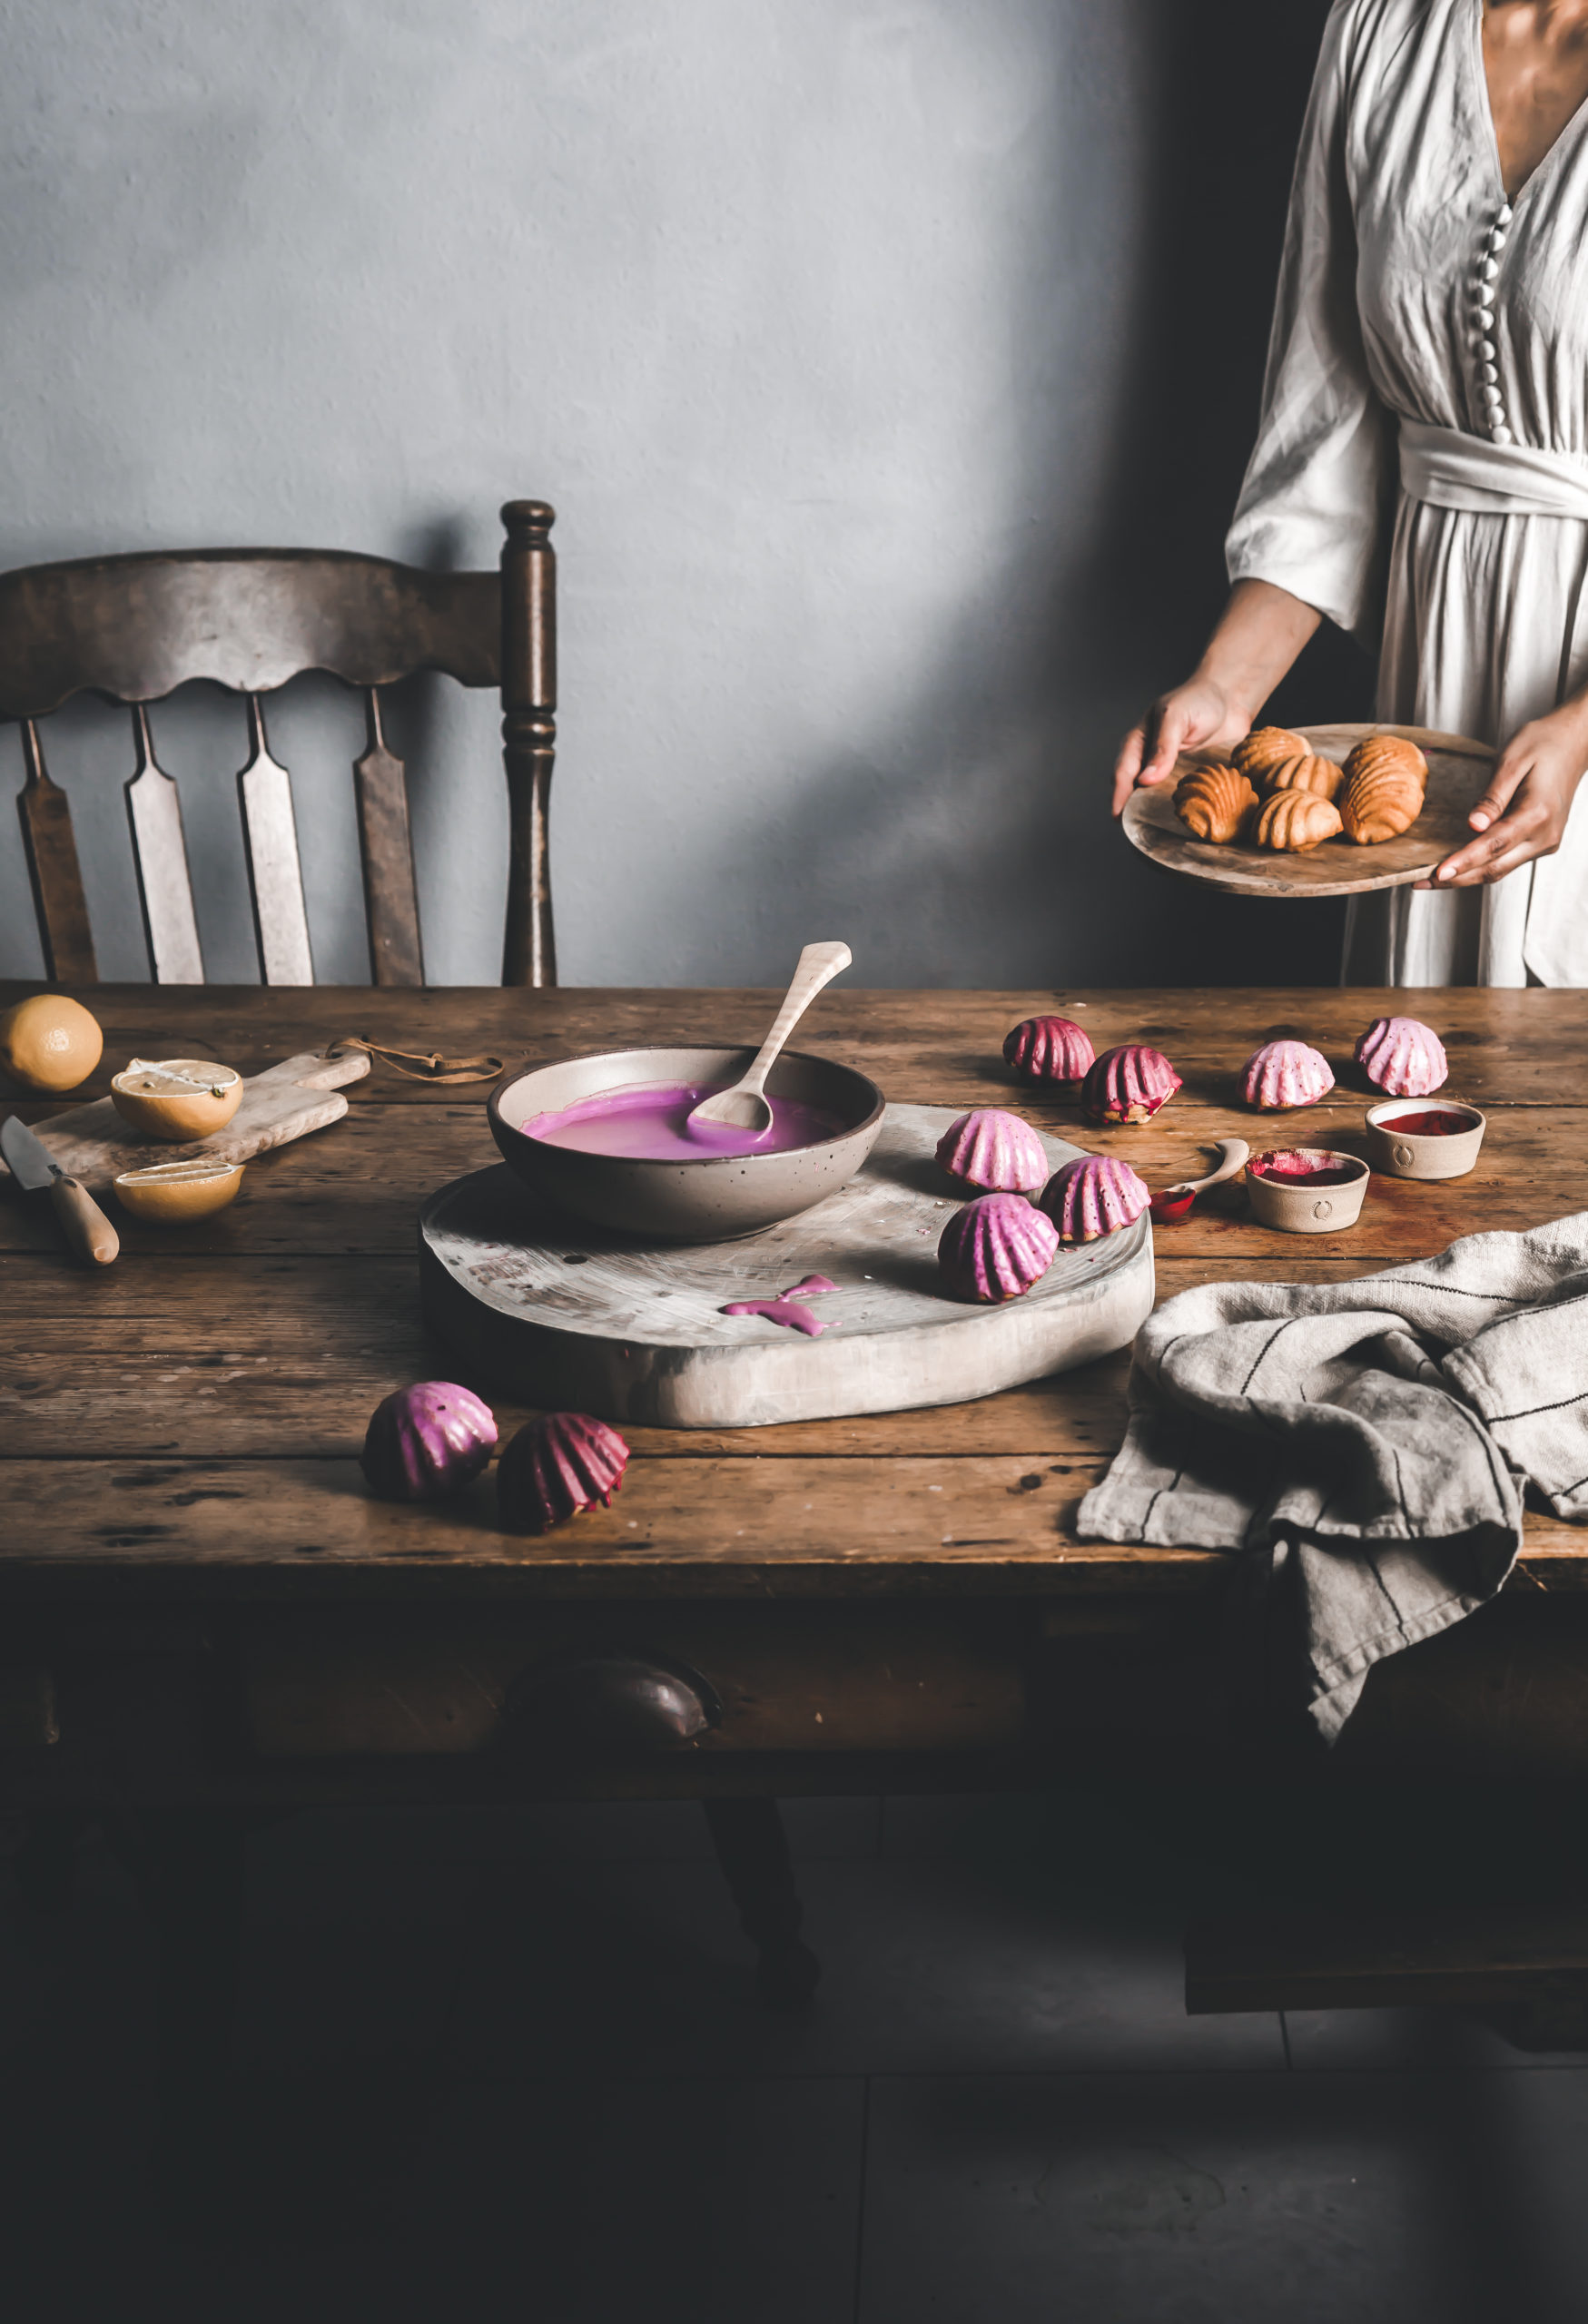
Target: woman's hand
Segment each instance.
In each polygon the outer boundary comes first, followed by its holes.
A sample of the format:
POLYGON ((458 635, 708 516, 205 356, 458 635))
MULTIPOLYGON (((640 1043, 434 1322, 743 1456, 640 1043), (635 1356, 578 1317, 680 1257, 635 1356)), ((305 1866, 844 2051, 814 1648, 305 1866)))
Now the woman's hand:
POLYGON ((1557 851, 1577 787, 1588 763, 1588 704, 1577 699, 1520 729, 1503 753, 1490 785, 1467 819, 1480 835, 1441 862, 1423 888, 1448 889, 1494 882, 1531 860, 1557 851))
POLYGON ((1230 699, 1222 685, 1200 675, 1159 698, 1126 736, 1116 761, 1112 812, 1118 817, 1135 786, 1154 786, 1171 773, 1180 752, 1198 747, 1228 748, 1244 737, 1252 724, 1249 712, 1230 699))
POLYGON ((1195 673, 1187 682, 1161 697, 1125 738, 1115 765, 1113 812, 1118 817, 1136 785, 1155 786, 1171 773, 1179 752, 1200 747, 1228 750, 1250 730, 1253 716, 1293 664, 1321 618, 1317 611, 1276 585, 1249 577, 1237 582, 1195 673))

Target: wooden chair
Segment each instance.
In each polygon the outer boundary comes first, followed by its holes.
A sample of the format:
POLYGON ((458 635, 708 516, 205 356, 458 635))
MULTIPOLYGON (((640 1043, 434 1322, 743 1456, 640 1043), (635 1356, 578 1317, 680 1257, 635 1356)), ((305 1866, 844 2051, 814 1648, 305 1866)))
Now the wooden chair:
POLYGON ((247 696, 251 743, 238 784, 261 980, 269 985, 314 982, 289 773, 269 753, 262 697, 303 671, 324 670, 365 693, 369 746, 353 766, 373 984, 419 987, 425 977, 403 769, 382 737, 380 689, 422 670, 439 670, 466 686, 499 689, 511 832, 503 983, 547 987, 556 983, 547 841, 547 800, 555 752, 556 659, 554 510, 542 501, 508 502, 499 572, 435 573, 344 551, 230 550, 140 554, 28 567, 0 575, 0 718, 21 723, 26 774, 18 804, 47 978, 79 988, 99 979, 66 794, 48 777, 38 721, 87 691, 130 707, 135 763, 125 791, 152 978, 160 984, 204 982, 177 787, 156 760, 148 706, 191 680, 209 679, 247 696))
MULTIPOLYGON (((135 766, 124 788, 152 976, 157 984, 204 982, 177 787, 156 759, 148 706, 192 679, 213 680, 248 698, 251 750, 238 783, 261 980, 278 986, 314 981, 289 774, 269 752, 262 697, 303 671, 322 670, 365 692, 369 744, 353 766, 373 984, 419 987, 424 974, 403 766, 383 741, 379 689, 425 669, 500 692, 511 838, 502 982, 539 987, 556 984, 547 838, 547 802, 556 743, 555 561, 550 506, 532 499, 506 505, 500 572, 434 573, 345 551, 227 550, 132 555, 18 569, 0 576, 0 716, 21 724, 26 776, 18 804, 47 977, 79 989, 99 980, 67 797, 47 774, 39 722, 84 691, 129 706, 135 766)), ((161 1936, 162 2052, 176 2109, 202 2125, 216 2073, 226 2057, 242 1912, 242 1851, 251 1818, 219 1811, 174 1808, 104 1818, 122 1842, 161 1936)), ((761 1993, 771 2006, 799 2007, 812 1994, 820 1968, 799 1937, 801 1910, 776 1801, 761 1797, 708 1801, 707 1824, 743 1928, 759 1953, 761 1993)), ((65 1901, 82 1814, 37 1814, 15 1865, 25 1898, 46 1911, 65 1901)))

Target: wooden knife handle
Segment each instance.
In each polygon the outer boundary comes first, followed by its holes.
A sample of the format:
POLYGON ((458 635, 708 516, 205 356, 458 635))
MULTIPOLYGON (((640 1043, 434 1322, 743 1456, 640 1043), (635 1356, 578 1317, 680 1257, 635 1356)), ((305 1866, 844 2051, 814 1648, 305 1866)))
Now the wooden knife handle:
POLYGON ((120 1246, 116 1231, 79 1180, 64 1175, 53 1178, 50 1190, 54 1208, 68 1245, 74 1256, 87 1264, 107 1265, 117 1257, 120 1246))

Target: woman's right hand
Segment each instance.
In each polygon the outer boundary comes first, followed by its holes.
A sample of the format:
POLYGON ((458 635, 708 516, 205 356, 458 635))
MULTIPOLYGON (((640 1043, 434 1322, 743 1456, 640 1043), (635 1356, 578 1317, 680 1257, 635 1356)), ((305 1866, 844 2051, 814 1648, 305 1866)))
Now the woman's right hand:
POLYGON ((1119 816, 1133 789, 1156 785, 1171 773, 1180 752, 1199 747, 1229 749, 1250 730, 1251 715, 1215 681, 1200 674, 1160 697, 1125 737, 1116 761, 1112 812, 1119 816))

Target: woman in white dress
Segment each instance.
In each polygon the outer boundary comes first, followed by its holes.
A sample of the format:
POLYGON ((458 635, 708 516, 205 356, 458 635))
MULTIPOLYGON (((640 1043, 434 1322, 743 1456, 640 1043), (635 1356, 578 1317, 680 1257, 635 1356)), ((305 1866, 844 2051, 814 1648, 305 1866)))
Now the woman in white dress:
POLYGON ((1337 0, 1328 21, 1298 157, 1257 443, 1227 546, 1232 596, 1195 674, 1159 701, 1124 742, 1116 770, 1115 812, 1135 785, 1163 781, 1182 747, 1233 745, 1326 615, 1380 650, 1379 717, 1473 735, 1501 749, 1493 782, 1470 818, 1475 837, 1438 866, 1430 883, 1353 900, 1346 927, 1347 982, 1588 985, 1588 0, 1337 0))

